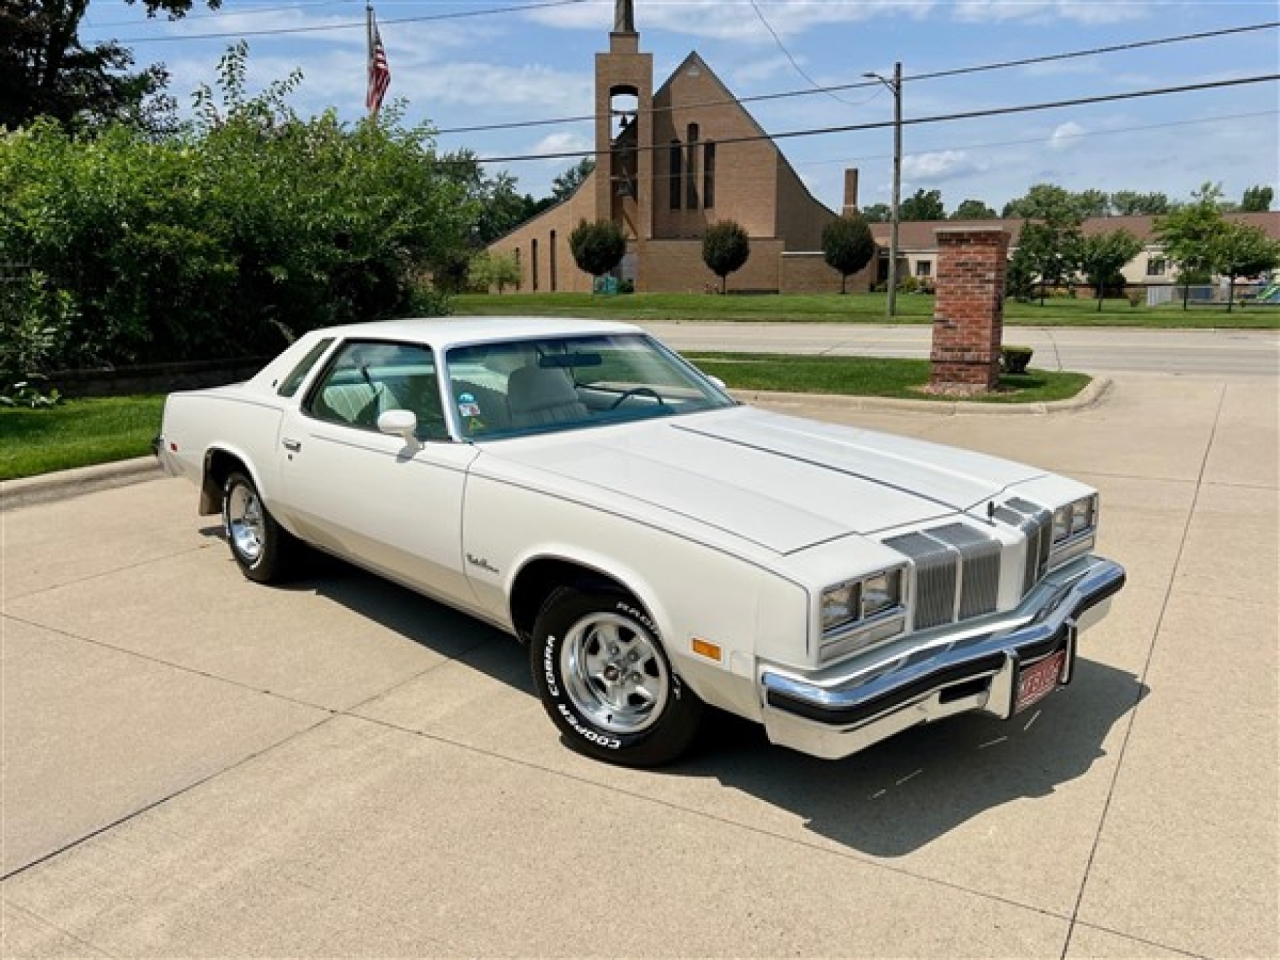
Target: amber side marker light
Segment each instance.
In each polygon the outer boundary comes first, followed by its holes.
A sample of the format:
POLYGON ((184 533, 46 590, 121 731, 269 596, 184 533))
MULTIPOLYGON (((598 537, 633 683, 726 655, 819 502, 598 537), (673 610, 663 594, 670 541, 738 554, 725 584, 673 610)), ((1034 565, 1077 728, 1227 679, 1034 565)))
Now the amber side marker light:
POLYGON ((722 650, 720 646, 707 640, 696 637, 692 639, 692 648, 694 652, 718 663, 722 661, 722 650))

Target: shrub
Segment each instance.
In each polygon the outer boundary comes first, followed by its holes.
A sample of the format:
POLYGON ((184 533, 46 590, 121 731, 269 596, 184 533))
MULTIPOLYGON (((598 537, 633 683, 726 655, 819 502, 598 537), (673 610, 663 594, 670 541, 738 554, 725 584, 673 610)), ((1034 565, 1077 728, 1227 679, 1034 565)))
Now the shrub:
POLYGON ((1000 363, 1001 370, 1005 373, 1014 375, 1026 373, 1033 355, 1033 348, 1022 346, 1002 346, 1001 350, 1000 363))
POLYGON ((749 238, 744 228, 734 221, 726 220, 710 226, 704 236, 702 253, 704 262, 721 280, 720 293, 726 293, 727 275, 739 269, 749 260, 750 246, 749 238))
POLYGON ((874 258, 877 248, 870 229, 864 218, 857 214, 836 218, 823 228, 821 240, 825 262, 841 274, 841 295, 846 293, 847 277, 864 268, 874 258))
POLYGON ((626 240, 620 226, 615 221, 605 220, 588 223, 584 218, 571 233, 569 243, 574 260, 580 269, 594 277, 601 277, 613 270, 621 262, 626 250, 626 240))

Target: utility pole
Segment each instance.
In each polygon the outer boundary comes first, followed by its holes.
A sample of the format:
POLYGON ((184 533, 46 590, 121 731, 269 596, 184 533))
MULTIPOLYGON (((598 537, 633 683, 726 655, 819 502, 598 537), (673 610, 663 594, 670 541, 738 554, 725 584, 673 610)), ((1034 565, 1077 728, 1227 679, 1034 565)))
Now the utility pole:
POLYGON ((891 209, 891 232, 887 284, 887 317, 896 317, 896 300, 899 239, 902 149, 902 62, 895 62, 893 79, 889 80, 873 72, 863 74, 868 78, 878 80, 890 90, 894 98, 894 141, 891 209))

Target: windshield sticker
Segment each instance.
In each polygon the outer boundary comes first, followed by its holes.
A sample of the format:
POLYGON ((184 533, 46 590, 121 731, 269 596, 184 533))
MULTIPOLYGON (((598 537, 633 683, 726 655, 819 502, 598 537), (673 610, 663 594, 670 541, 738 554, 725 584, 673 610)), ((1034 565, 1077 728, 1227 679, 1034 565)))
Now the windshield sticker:
POLYGON ((458 397, 459 404, 471 404, 475 403, 475 396, 469 392, 463 392, 458 397))
POLYGON ((473 401, 464 401, 459 403, 458 409, 461 416, 472 418, 480 416, 480 408, 478 404, 473 401))

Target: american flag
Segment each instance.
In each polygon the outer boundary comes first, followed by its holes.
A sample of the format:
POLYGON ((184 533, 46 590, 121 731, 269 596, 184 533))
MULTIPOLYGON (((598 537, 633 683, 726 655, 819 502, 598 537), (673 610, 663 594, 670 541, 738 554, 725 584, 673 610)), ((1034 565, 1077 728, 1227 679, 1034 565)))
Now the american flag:
POLYGON ((366 98, 366 107, 371 115, 377 115, 390 84, 391 75, 385 51, 376 22, 371 22, 370 40, 371 38, 368 66, 368 82, 366 98))

